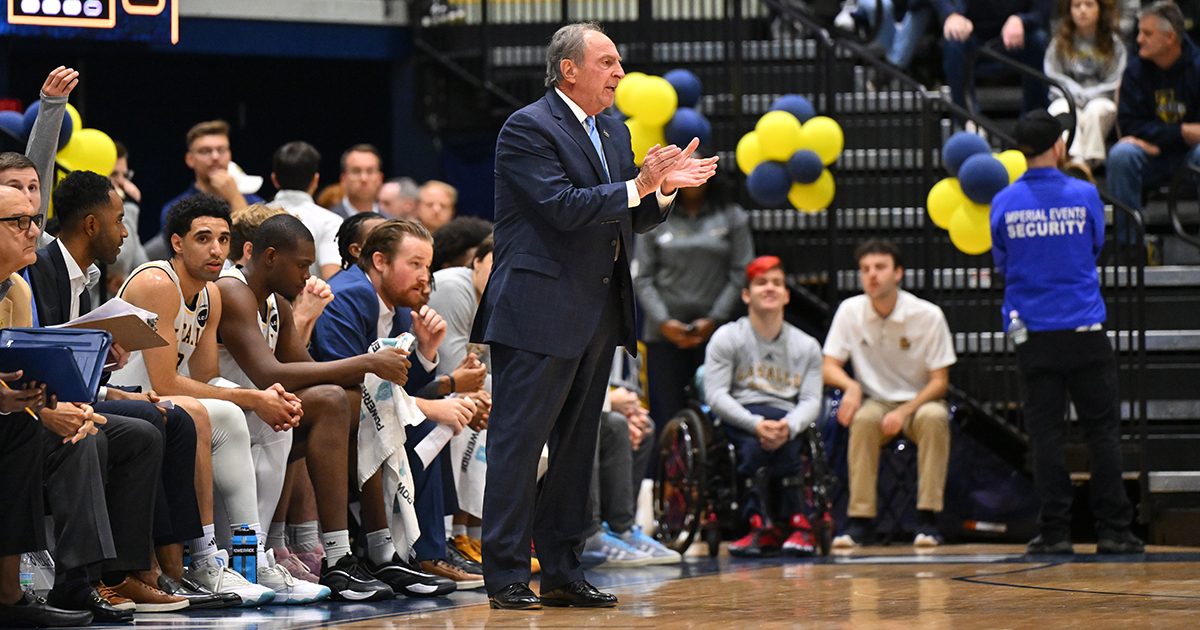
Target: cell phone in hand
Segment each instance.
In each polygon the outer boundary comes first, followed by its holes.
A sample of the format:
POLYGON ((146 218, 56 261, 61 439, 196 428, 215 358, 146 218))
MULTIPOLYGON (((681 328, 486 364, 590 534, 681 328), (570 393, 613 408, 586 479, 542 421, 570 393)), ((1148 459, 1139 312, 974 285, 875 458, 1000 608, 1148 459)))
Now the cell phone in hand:
POLYGON ((415 341, 415 336, 408 332, 404 332, 396 338, 396 344, 394 346, 405 351, 410 351, 412 346, 415 341))

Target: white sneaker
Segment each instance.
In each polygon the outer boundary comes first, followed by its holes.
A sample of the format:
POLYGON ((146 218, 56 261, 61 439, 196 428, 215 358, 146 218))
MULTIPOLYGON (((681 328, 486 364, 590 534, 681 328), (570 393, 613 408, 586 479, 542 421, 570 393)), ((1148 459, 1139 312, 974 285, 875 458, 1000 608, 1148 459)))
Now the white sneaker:
POLYGON ((940 538, 938 536, 925 533, 918 533, 915 538, 913 545, 918 548, 930 548, 939 546, 941 542, 940 538))
POLYGON ((257 571, 258 584, 271 589, 276 592, 272 604, 306 604, 327 599, 331 593, 329 587, 297 579, 291 575, 287 568, 275 562, 274 549, 266 551, 268 566, 260 566, 257 571))
POLYGON ((857 548, 862 545, 849 534, 843 534, 834 538, 832 542, 832 548, 845 549, 857 548))
POLYGON ((240 574, 228 567, 228 553, 221 549, 214 555, 202 561, 192 562, 187 571, 187 577, 199 583, 215 593, 235 593, 243 600, 240 606, 258 606, 271 602, 275 596, 275 591, 267 587, 251 583, 240 574))
MULTIPOLYGON (((652 561, 647 564, 657 565, 677 563, 682 561, 681 554, 666 547, 657 541, 643 533, 640 526, 635 525, 623 534, 619 535, 620 539, 628 545, 650 555, 652 561)), ((604 530, 611 535, 617 535, 604 523, 604 530)))

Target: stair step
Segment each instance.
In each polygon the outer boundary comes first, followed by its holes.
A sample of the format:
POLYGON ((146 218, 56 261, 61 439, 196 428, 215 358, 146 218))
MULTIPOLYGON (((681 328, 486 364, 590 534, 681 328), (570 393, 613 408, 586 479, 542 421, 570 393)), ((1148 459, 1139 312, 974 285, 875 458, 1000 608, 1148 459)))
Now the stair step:
POLYGON ((1200 471, 1150 471, 1149 476, 1149 491, 1153 493, 1177 493, 1200 492, 1200 471))

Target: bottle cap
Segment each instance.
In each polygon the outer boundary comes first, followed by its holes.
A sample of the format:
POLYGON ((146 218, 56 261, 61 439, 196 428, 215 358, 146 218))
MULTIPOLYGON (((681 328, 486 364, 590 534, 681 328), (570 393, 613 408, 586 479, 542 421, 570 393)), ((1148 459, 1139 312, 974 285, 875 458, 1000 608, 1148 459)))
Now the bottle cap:
POLYGON ((1010 319, 1015 319, 1019 317, 1018 312, 1017 310, 1012 310, 1010 313, 1010 319))

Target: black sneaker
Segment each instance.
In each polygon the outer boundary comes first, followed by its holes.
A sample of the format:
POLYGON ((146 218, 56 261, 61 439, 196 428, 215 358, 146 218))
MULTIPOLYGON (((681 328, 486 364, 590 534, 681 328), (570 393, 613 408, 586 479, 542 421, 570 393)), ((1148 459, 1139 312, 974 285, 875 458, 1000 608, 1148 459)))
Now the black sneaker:
POLYGON ((482 575, 483 571, 481 563, 475 561, 467 557, 454 545, 447 541, 445 559, 450 564, 461 569, 467 573, 473 574, 482 575))
POLYGON ((331 588, 331 600, 356 602, 381 601, 393 598, 395 594, 392 588, 371 576, 353 555, 346 555, 331 567, 328 563, 328 558, 322 560, 320 584, 331 588))
POLYGON ((1072 544, 1069 539, 1054 541, 1050 541, 1040 534, 1028 543, 1026 553, 1030 555, 1072 555, 1074 552, 1072 544))
POLYGON ((1097 549, 1097 554, 1139 554, 1144 553, 1144 542, 1127 530, 1119 534, 1108 533, 1102 534, 1098 540, 1097 549))
POLYGON ((207 609, 222 608, 241 603, 241 598, 235 594, 229 594, 236 598, 236 602, 227 603, 222 596, 211 592, 201 586, 200 589, 195 589, 176 581, 164 574, 160 574, 157 580, 157 588, 168 595, 177 595, 188 599, 188 609, 207 609))
POLYGON ((398 554, 394 554, 391 561, 378 565, 371 563, 369 559, 365 561, 367 571, 372 575, 392 588, 395 592, 404 594, 409 597, 432 597, 445 595, 455 591, 458 587, 453 580, 421 571, 413 566, 401 560, 398 554))

